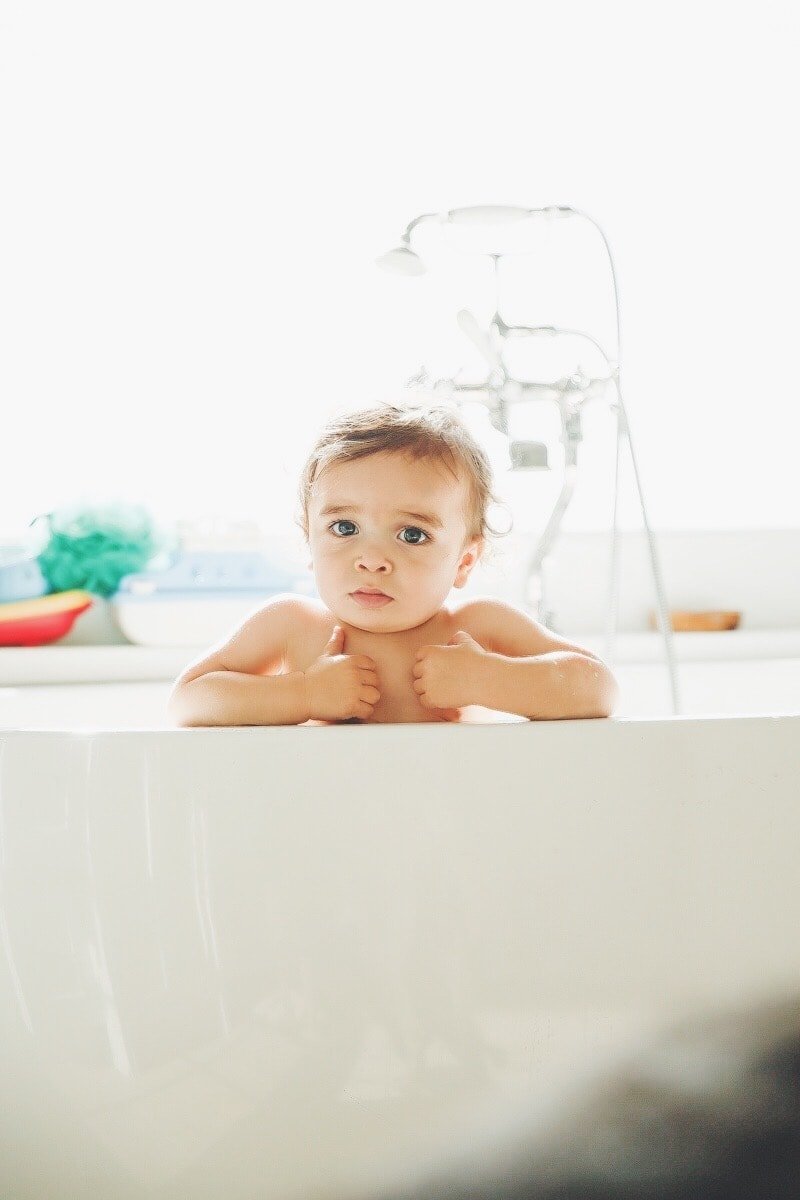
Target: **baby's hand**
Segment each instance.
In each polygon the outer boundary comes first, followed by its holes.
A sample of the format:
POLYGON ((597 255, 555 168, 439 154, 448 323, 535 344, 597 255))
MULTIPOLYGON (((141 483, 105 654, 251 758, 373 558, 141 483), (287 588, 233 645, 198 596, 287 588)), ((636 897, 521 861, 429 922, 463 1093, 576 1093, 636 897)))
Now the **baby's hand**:
POLYGON ((350 656, 344 653, 344 630, 337 624, 321 655, 305 672, 307 706, 310 719, 336 721, 352 718, 369 719, 381 695, 377 687, 377 674, 374 661, 366 655, 350 656))
POLYGON ((480 660, 487 652, 465 631, 459 630, 446 645, 426 646, 417 651, 413 674, 413 686, 424 708, 453 710, 480 702, 477 698, 480 660))

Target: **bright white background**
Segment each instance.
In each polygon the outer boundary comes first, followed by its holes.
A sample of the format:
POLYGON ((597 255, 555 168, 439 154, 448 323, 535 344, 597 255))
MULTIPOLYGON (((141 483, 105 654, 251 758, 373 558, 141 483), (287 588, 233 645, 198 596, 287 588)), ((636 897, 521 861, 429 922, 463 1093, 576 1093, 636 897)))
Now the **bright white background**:
MULTIPOLYGON (((140 500, 161 519, 213 513, 256 519, 273 533, 292 528, 295 474, 314 428, 329 411, 393 396, 423 362, 475 366, 474 353, 454 325, 463 302, 488 317, 494 295, 481 299, 480 258, 463 292, 433 274, 420 281, 382 275, 373 264, 417 214, 475 204, 572 205, 594 216, 610 238, 622 296, 621 378, 652 523, 659 529, 799 527, 798 304, 797 16, 790 3, 762 3, 757 9, 711 4, 423 4, 272 5, 235 3, 12 2, 0 3, 0 385, 2 397, 0 535, 18 535, 34 515, 84 497, 140 500)), ((511 318, 582 323, 613 350, 610 291, 599 251, 584 242, 552 251, 549 281, 535 271, 517 292, 532 305, 511 318)), ((603 529, 610 519, 612 455, 609 417, 597 408, 582 449, 580 484, 565 527, 603 529)), ((559 482, 555 472, 501 488, 533 525, 559 482)), ((632 473, 623 472, 622 527, 641 527, 632 473)))

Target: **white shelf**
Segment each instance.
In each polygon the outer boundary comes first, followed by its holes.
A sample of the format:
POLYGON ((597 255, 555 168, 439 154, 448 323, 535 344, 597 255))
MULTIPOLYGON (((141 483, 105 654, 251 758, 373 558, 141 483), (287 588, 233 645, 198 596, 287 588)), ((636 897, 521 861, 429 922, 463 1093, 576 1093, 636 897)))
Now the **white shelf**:
MULTIPOLYGON (((672 639, 677 661, 731 661, 753 659, 780 659, 800 657, 800 628, 777 629, 739 629, 730 631, 673 633, 672 639)), ((629 665, 666 661, 665 641, 660 633, 645 631, 617 633, 611 658, 613 663, 629 665)), ((592 633, 585 636, 574 635, 575 641, 601 656, 606 657, 606 640, 603 634, 592 633)))
POLYGON ((178 647, 174 648, 121 645, 88 645, 0 648, 0 686, 52 683, 160 681, 176 677, 190 661, 200 655, 204 648, 178 647))
MULTIPOLYGON (((85 682, 163 681, 173 679, 190 663, 209 647, 158 647, 119 644, 115 645, 85 645, 0 648, 0 687, 41 684, 85 682)), ((677 661, 712 661, 753 659, 800 658, 800 628, 788 629, 740 630, 710 633, 681 633, 673 635, 677 661)), ((617 634, 611 665, 661 662, 665 660, 665 647, 660 634, 644 631, 617 634)), ((570 633, 568 638, 605 658, 606 652, 604 635, 570 633)))

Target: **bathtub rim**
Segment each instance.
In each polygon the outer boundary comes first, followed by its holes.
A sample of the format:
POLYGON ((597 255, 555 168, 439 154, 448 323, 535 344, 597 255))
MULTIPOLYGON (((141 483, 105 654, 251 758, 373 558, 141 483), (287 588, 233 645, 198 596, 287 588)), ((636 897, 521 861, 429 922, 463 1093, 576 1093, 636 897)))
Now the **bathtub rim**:
POLYGON ((704 726, 726 722, 747 725, 757 722, 767 723, 800 721, 800 710, 796 713, 779 713, 703 714, 606 717, 545 720, 518 720, 477 723, 430 722, 382 723, 359 725, 348 724, 325 726, 293 725, 268 725, 119 728, 88 727, 72 728, 59 725, 46 729, 21 726, 0 726, 0 745, 6 736, 115 738, 136 736, 149 738, 209 734, 219 737, 266 736, 294 736, 302 730, 317 730, 327 737, 337 734, 349 737, 365 729, 384 732, 369 735, 403 740, 411 730, 419 737, 460 737, 465 730, 481 730, 485 738, 487 730, 509 729, 532 726, 537 728, 565 731, 552 734, 557 737, 577 727, 614 729, 641 726, 659 726, 672 727, 682 724, 704 726))

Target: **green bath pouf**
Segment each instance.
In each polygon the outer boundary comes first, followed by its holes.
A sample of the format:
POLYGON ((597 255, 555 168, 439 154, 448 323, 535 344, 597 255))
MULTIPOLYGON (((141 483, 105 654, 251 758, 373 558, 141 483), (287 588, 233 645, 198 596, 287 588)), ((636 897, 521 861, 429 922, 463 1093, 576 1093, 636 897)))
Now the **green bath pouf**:
POLYGON ((85 507, 73 506, 38 516, 31 524, 41 520, 49 526, 49 537, 38 555, 38 563, 45 578, 53 592, 84 589, 106 598, 114 594, 123 576, 142 570, 155 557, 171 547, 167 534, 157 532, 150 514, 141 506, 118 503, 85 507))

